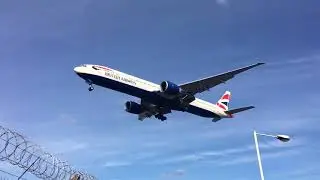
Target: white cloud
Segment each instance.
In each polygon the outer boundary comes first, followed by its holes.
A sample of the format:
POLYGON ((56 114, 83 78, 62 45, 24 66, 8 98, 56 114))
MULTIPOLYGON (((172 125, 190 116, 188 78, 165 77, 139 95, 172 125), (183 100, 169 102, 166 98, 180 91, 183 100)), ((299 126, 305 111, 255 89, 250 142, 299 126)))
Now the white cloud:
POLYGON ((223 6, 227 6, 229 3, 229 1, 227 0, 216 0, 216 3, 219 5, 223 6))
MULTIPOLYGON (((168 164, 175 163, 188 162, 205 161, 209 161, 210 163, 212 157, 219 158, 223 161, 227 161, 228 159, 231 155, 236 156, 240 156, 242 157, 244 153, 248 153, 255 150, 255 147, 253 143, 252 145, 242 146, 244 147, 233 148, 221 150, 210 150, 198 153, 192 154, 188 154, 176 156, 173 157, 152 162, 152 164, 168 164)), ((259 143, 259 148, 262 150, 275 150, 278 148, 282 148, 285 150, 293 147, 297 147, 302 145, 305 143, 304 139, 296 139, 296 140, 290 143, 284 143, 276 141, 271 141, 259 143)), ((245 159, 239 158, 239 161, 245 162, 246 161, 250 161, 250 159, 246 158, 245 159)), ((237 160, 237 157, 234 158, 237 160)))
POLYGON ((185 175, 186 171, 182 169, 178 169, 172 172, 165 173, 164 176, 169 177, 167 176, 171 177, 174 177, 181 176, 185 175))
POLYGON ((313 167, 310 163, 310 167, 302 167, 293 171, 292 171, 285 175, 289 177, 302 177, 307 175, 316 174, 320 175, 320 167, 319 169, 318 165, 313 165, 313 167))
MULTIPOLYGON (((231 159, 226 161, 221 161, 215 162, 216 165, 221 166, 236 165, 241 164, 248 163, 252 162, 257 161, 257 158, 255 154, 251 154, 249 155, 241 156, 234 158, 231 159)), ((262 159, 267 159, 274 158, 285 157, 300 154, 298 153, 302 153, 298 150, 287 150, 285 151, 268 153, 264 153, 262 159)))
POLYGON ((320 54, 315 54, 315 55, 304 57, 303 57, 292 59, 285 60, 271 63, 266 64, 269 66, 273 66, 286 65, 294 65, 305 64, 315 62, 319 62, 320 58, 320 54))
POLYGON ((221 138, 229 137, 236 134, 240 134, 238 133, 242 130, 236 129, 228 129, 218 130, 212 131, 212 129, 209 129, 207 130, 201 134, 200 133, 200 137, 202 137, 212 139, 223 139, 221 138))
POLYGON ((153 158, 157 156, 158 155, 160 154, 157 152, 140 152, 142 153, 138 153, 135 155, 135 159, 137 160, 141 160, 153 158))
POLYGON ((78 152, 87 148, 89 148, 89 145, 86 143, 82 143, 75 140, 69 139, 65 139, 63 140, 52 142, 45 142, 42 144, 46 147, 44 149, 46 150, 47 148, 50 152, 54 152, 54 154, 62 154, 78 152))
POLYGON ((124 162, 119 161, 115 161, 113 162, 111 161, 106 163, 102 166, 111 168, 114 167, 118 167, 129 166, 132 164, 130 162, 126 162, 122 161, 124 162))
POLYGON ((168 146, 168 143, 166 142, 162 142, 159 141, 155 142, 147 142, 142 145, 146 148, 158 148, 166 146, 168 146))
POLYGON ((77 122, 76 117, 75 119, 72 115, 64 113, 65 114, 60 114, 59 117, 59 121, 63 122, 61 123, 73 124, 77 122))

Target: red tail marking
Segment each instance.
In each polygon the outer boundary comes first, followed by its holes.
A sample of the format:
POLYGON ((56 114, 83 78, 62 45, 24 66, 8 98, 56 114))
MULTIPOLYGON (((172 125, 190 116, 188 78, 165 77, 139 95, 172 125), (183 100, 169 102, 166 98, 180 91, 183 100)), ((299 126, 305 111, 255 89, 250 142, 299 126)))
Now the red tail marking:
POLYGON ((230 99, 230 95, 229 94, 227 94, 225 95, 220 99, 230 99))

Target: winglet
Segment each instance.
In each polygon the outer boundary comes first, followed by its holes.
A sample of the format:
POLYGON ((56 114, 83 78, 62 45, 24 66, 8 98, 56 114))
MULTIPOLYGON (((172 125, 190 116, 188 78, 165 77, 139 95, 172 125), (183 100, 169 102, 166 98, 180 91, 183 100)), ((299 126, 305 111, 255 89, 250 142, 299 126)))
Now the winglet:
POLYGON ((256 63, 257 66, 266 64, 263 62, 259 62, 261 63, 256 63))
POLYGON ((256 63, 243 68, 243 69, 248 70, 258 66, 266 64, 263 62, 258 62, 260 63, 256 63))

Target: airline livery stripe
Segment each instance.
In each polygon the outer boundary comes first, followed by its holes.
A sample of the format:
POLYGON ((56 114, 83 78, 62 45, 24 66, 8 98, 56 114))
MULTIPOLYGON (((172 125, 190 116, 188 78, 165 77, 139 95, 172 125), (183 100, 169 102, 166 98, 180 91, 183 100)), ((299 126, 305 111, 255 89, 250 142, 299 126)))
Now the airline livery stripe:
POLYGON ((225 110, 226 110, 226 107, 219 103, 217 105, 221 108, 225 110))

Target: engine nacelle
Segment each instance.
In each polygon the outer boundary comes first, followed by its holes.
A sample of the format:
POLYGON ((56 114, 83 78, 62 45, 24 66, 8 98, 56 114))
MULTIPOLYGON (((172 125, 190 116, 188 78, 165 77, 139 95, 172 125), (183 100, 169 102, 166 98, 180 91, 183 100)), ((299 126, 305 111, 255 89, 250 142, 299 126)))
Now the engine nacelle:
POLYGON ((177 94, 181 93, 182 90, 181 89, 179 86, 169 81, 163 81, 162 83, 161 81, 160 88, 161 86, 161 91, 167 94, 173 95, 177 95, 177 94))
POLYGON ((140 114, 142 111, 142 106, 139 104, 135 102, 131 101, 127 101, 125 104, 125 110, 130 113, 135 114, 140 114))

